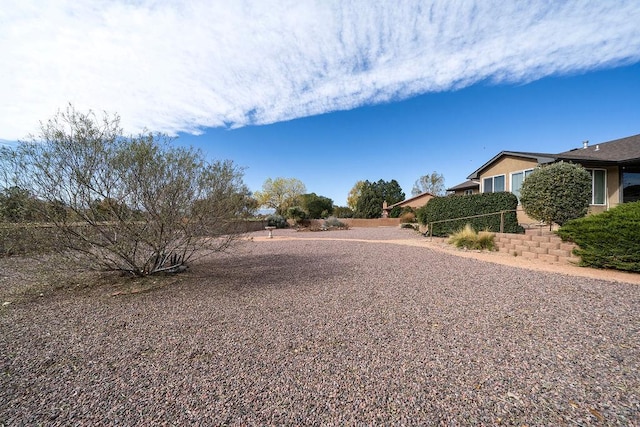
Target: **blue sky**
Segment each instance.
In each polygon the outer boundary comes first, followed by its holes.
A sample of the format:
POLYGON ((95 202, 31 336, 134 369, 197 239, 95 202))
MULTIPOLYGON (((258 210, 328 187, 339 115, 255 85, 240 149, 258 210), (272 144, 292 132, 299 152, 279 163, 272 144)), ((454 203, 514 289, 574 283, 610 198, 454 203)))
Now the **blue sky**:
POLYGON ((443 174, 448 187, 465 181, 468 175, 502 150, 529 151, 556 153, 579 147, 588 139, 593 144, 640 133, 640 64, 628 66, 567 76, 550 77, 526 84, 479 84, 455 91, 421 95, 406 100, 330 113, 268 125, 243 127, 239 129, 209 129, 201 136, 181 135, 178 141, 199 147, 212 158, 228 158, 245 168, 245 181, 253 191, 260 190, 265 179, 279 177, 299 178, 309 191, 332 198, 336 204, 345 206, 348 192, 358 180, 396 179, 409 198, 414 182, 421 176, 436 171, 443 174))
POLYGON ((23 0, 0 7, 0 56, 0 140, 10 143, 37 131, 39 121, 48 119, 71 102, 76 109, 118 113, 127 134, 150 130, 178 136, 177 143, 199 146, 211 159, 230 159, 245 169, 245 182, 255 192, 267 178, 296 178, 305 183, 308 191, 332 198, 336 204, 345 205, 348 191, 359 180, 397 179, 408 197, 416 179, 435 170, 444 175, 447 186, 453 186, 501 150, 559 152, 580 146, 583 139, 596 143, 640 133, 640 4, 637 0, 593 1, 486 0, 480 1, 426 0, 387 1, 353 0, 160 0, 23 0))

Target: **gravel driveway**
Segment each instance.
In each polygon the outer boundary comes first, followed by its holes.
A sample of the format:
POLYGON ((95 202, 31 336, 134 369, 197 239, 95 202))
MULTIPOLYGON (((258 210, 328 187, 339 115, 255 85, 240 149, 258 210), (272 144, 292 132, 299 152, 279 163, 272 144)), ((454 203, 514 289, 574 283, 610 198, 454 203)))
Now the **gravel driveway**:
POLYGON ((56 292, 28 303, 14 304, 0 312, 0 425, 531 425, 640 425, 640 289, 637 285, 524 269, 465 258, 424 247, 393 244, 394 239, 423 239, 407 230, 381 228, 312 233, 277 232, 275 239, 265 240, 260 232, 233 257, 220 255, 197 263, 186 273, 148 292, 120 295, 107 285, 73 292, 56 292))

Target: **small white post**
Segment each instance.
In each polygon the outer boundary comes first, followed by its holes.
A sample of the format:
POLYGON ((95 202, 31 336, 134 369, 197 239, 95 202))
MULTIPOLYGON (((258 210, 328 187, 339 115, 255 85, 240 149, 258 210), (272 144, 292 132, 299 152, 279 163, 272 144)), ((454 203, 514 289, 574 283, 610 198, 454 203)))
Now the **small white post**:
POLYGON ((272 230, 276 228, 277 227, 271 226, 266 226, 265 228, 268 232, 268 238, 273 238, 272 230))

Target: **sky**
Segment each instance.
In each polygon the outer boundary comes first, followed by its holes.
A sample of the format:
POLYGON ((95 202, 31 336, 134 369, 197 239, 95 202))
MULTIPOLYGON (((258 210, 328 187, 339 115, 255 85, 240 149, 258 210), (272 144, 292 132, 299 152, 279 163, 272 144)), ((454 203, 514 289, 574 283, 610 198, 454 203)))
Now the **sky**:
POLYGON ((309 191, 333 199, 335 204, 345 206, 347 194, 358 180, 397 180, 409 198, 415 180, 434 171, 444 175, 446 187, 454 186, 502 150, 557 153, 581 146, 584 139, 593 144, 640 133, 640 3, 636 0, 593 1, 491 0, 476 1, 262 0, 250 1, 36 0, 0 0, 0 142, 11 144, 38 131, 38 125, 71 103, 76 110, 119 113, 126 133, 151 130, 176 136, 175 144, 197 146, 210 160, 229 159, 244 169, 245 182, 252 191, 260 190, 266 178, 298 178, 309 191))

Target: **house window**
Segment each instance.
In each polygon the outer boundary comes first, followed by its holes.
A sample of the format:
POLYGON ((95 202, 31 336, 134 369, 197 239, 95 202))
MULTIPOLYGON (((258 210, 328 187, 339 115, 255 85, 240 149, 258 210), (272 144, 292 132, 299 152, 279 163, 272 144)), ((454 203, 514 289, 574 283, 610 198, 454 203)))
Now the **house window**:
POLYGON ((483 183, 483 193, 501 192, 505 191, 505 175, 499 175, 491 177, 484 178, 483 183))
POLYGON ((467 189, 465 190, 464 191, 464 195, 471 195, 473 194, 473 190, 471 189, 467 189))
POLYGON ((631 202, 640 201, 640 170, 635 170, 624 171, 622 175, 623 191, 623 203, 631 202))
POLYGON ((515 172, 511 174, 511 192, 516 195, 517 198, 520 199, 520 193, 522 185, 524 181, 533 171, 533 169, 523 170, 524 171, 515 172))
POLYGON ((592 196, 591 205, 606 205, 606 170, 600 169, 592 169, 587 171, 592 175, 592 196))

